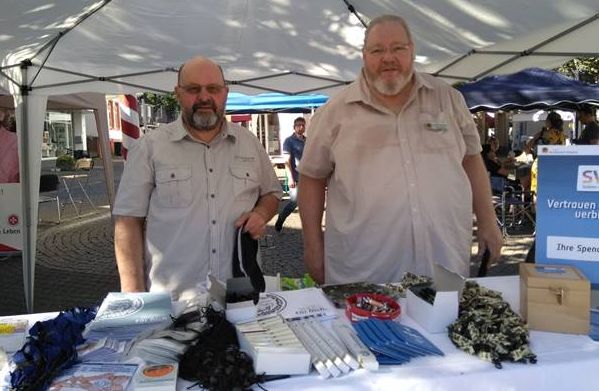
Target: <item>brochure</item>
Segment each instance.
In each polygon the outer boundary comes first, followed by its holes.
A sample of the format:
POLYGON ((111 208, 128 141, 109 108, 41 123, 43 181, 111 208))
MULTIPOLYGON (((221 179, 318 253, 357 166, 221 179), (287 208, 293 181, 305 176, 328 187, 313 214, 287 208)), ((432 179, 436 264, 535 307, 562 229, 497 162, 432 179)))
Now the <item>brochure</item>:
POLYGON ((28 321, 25 319, 13 319, 10 318, 0 321, 0 347, 7 352, 14 352, 22 348, 24 343, 28 328, 28 321))
POLYGON ((302 319, 314 317, 325 318, 335 318, 337 314, 335 307, 327 298, 320 288, 309 288, 291 291, 272 292, 261 295, 258 305, 258 319, 268 318, 276 315, 280 315, 286 320, 302 319))
POLYGON ((110 292, 106 297, 102 303, 95 318, 90 324, 92 329, 97 329, 113 327, 118 327, 162 322, 170 320, 172 311, 170 294, 165 292, 138 292, 134 293, 120 292, 110 292))
POLYGON ((82 364, 77 364, 66 370, 53 381, 48 390, 53 391, 65 390, 74 391, 122 391, 126 390, 134 375, 137 369, 137 364, 120 364, 98 363, 84 363, 82 364))
POLYGON ((178 370, 178 363, 170 363, 168 364, 146 365, 141 366, 135 375, 134 384, 134 390, 153 391, 175 391, 176 387, 178 370))

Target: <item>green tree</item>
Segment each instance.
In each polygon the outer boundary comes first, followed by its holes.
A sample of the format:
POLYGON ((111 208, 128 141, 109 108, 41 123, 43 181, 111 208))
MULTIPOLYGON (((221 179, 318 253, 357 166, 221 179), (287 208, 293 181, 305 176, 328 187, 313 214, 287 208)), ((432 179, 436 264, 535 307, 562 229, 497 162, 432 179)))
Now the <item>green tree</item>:
POLYGON ((141 95, 141 98, 144 102, 153 106, 156 108, 163 108, 168 114, 172 118, 176 117, 180 109, 174 93, 170 93, 162 94, 158 93, 146 92, 141 95))
POLYGON ((569 77, 589 83, 599 83, 599 57, 587 57, 585 58, 574 58, 556 69, 559 72, 569 77))

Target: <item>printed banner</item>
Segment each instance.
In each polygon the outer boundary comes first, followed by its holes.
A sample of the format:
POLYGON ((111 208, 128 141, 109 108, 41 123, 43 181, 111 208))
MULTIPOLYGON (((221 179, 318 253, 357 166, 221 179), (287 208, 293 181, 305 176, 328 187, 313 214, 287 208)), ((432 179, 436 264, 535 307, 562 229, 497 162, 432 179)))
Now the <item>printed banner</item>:
POLYGON ((538 191, 536 212, 537 217, 536 263, 574 265, 595 285, 599 283, 599 146, 540 146, 538 153, 538 191))
POLYGON ((6 109, 0 109, 0 253, 7 253, 20 251, 22 245, 21 232, 21 207, 19 167, 18 144, 14 111, 6 109))

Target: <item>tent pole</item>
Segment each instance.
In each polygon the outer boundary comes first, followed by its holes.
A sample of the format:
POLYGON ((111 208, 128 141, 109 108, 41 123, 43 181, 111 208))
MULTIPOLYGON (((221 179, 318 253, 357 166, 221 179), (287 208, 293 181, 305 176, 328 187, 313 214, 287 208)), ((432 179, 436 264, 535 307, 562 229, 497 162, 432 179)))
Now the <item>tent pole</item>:
POLYGON ((20 91, 21 101, 20 131, 21 135, 20 140, 20 158, 21 164, 20 168, 21 198, 22 205, 21 206, 23 222, 22 237, 23 244, 22 248, 23 280, 26 306, 28 313, 33 313, 34 309, 34 291, 35 261, 32 243, 35 239, 32 234, 31 207, 31 201, 30 190, 32 179, 29 174, 30 165, 28 160, 29 152, 29 123, 28 119, 29 105, 28 97, 29 91, 29 87, 27 84, 27 69, 29 65, 26 61, 21 64, 21 80, 22 82, 20 91))
POLYGON ((98 110, 94 110, 94 114, 96 121, 99 140, 99 146, 104 169, 104 173, 110 208, 111 212, 113 208, 115 197, 114 178, 112 158, 112 154, 109 141, 108 133, 108 129, 106 129, 100 124, 104 123, 100 119, 100 114, 98 110))

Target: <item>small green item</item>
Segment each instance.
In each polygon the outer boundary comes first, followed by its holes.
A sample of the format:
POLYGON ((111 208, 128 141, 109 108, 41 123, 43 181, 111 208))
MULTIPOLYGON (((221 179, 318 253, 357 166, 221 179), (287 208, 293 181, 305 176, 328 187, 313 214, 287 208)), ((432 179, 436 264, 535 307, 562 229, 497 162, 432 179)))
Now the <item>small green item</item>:
POLYGON ((283 291, 290 290, 294 290, 312 287, 316 287, 316 284, 312 278, 306 273, 303 277, 299 278, 285 277, 281 277, 281 287, 283 291))

